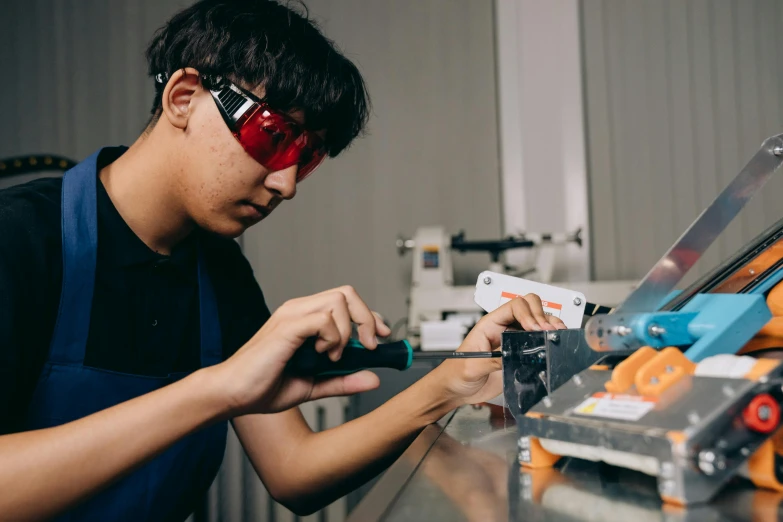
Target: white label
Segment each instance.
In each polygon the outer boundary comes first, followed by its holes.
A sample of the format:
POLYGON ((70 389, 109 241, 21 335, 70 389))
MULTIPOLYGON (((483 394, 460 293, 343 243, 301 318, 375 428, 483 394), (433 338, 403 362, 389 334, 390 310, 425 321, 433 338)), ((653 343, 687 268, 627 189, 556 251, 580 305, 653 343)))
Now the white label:
POLYGON ((618 395, 607 393, 597 393, 587 399, 574 409, 574 413, 582 415, 623 420, 633 421, 637 421, 650 411, 655 407, 655 399, 647 397, 628 395, 618 395))

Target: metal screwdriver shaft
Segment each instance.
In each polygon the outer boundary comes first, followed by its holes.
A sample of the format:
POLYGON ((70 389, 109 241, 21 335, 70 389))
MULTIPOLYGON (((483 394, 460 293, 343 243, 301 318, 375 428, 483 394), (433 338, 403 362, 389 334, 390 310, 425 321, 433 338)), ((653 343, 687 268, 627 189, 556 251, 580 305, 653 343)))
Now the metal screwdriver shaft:
POLYGON ((501 357, 501 351, 485 352, 463 352, 441 351, 426 351, 424 352, 413 352, 413 359, 421 359, 425 360, 436 359, 463 358, 492 358, 501 357))

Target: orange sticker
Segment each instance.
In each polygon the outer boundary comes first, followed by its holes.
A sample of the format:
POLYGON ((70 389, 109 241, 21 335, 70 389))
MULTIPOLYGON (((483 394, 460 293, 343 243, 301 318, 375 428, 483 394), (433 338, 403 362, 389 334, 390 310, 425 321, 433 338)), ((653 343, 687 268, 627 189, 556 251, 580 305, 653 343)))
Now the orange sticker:
MULTIPOLYGON (((551 301, 542 301, 542 306, 545 314, 554 316, 559 317, 562 311, 562 305, 551 301)), ((515 298, 524 296, 504 291, 501 294, 501 305, 515 298)))

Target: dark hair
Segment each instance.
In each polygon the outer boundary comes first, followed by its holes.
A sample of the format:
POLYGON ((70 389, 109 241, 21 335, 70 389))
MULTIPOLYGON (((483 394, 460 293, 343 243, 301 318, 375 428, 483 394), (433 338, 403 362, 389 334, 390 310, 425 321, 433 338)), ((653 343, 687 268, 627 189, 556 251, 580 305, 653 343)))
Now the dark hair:
MULTIPOLYGON (((302 110, 308 127, 315 130, 326 130, 326 145, 330 156, 336 156, 364 131, 368 119, 370 102, 363 79, 356 66, 336 49, 334 43, 323 35, 315 23, 308 18, 307 8, 302 4, 303 14, 272 0, 202 0, 172 17, 165 26, 157 31, 147 50, 148 72, 153 78, 159 74, 169 75, 186 67, 192 67, 204 74, 222 75, 250 90, 263 87, 267 103, 281 111, 302 110)), ((154 122, 160 114, 163 85, 157 83, 152 111, 154 122)))

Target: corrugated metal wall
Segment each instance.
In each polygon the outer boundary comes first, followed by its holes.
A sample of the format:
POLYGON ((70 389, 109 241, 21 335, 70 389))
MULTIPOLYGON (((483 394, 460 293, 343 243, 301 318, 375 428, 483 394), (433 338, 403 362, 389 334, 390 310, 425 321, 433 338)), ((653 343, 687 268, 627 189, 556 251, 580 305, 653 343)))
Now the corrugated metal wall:
MULTIPOLYGON (((779 53, 783 45, 783 3, 773 0, 582 0, 587 131, 594 271, 598 279, 641 277, 738 172, 767 136, 783 132, 783 54, 779 53)), ((740 215, 698 266, 703 270, 716 264, 781 217, 780 199, 783 195, 782 174, 740 215)))
POLYGON ((0 41, 0 157, 39 152, 56 153, 79 160, 105 145, 132 144, 147 122, 153 91, 151 82, 146 76, 146 64, 143 54, 146 45, 153 33, 173 12, 190 3, 184 0, 137 0, 129 2, 101 0, 3 0, 2 5, 0 41))

